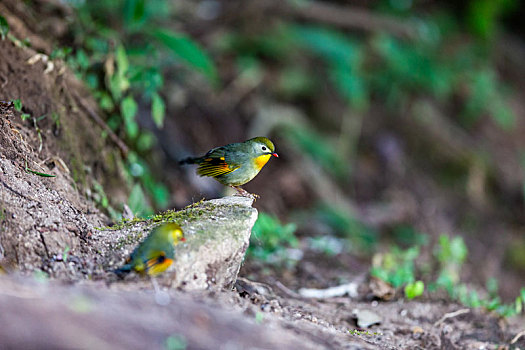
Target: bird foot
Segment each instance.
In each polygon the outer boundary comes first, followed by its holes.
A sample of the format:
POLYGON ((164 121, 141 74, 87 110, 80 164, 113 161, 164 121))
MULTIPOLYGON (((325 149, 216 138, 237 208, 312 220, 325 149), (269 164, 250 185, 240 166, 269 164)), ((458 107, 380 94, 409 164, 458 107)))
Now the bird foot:
POLYGON ((239 195, 253 199, 255 201, 260 197, 259 195, 250 193, 242 188, 241 187, 231 186, 233 188, 239 193, 239 195))

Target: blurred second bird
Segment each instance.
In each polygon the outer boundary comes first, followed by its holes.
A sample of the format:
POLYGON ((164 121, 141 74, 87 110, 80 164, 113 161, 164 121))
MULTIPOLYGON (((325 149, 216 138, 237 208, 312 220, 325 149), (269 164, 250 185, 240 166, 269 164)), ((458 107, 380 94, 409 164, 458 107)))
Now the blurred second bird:
POLYGON ((174 260, 175 256, 175 251, 174 247, 180 242, 185 240, 183 232, 179 225, 175 223, 166 223, 158 226, 153 229, 143 242, 139 244, 127 259, 125 265, 113 272, 122 277, 129 272, 134 271, 140 274, 146 274, 152 276, 158 275, 170 267, 174 260))

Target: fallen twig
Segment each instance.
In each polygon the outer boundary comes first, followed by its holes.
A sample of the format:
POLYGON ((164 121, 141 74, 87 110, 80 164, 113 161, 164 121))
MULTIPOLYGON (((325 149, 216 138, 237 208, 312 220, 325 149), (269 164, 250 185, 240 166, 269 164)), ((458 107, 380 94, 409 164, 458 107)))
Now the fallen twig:
POLYGON ((435 322, 433 326, 436 327, 437 327, 446 320, 450 318, 453 318, 470 312, 470 309, 461 309, 456 311, 448 313, 447 313, 440 319, 436 322, 435 322))
POLYGON ((520 332, 511 340, 510 344, 514 344, 515 343, 523 336, 525 336, 525 330, 524 330, 520 332))
POLYGON ((240 293, 247 293, 248 295, 257 294, 262 296, 274 298, 275 294, 271 286, 265 283, 257 282, 252 281, 241 277, 238 277, 235 283, 236 290, 240 293))
POLYGON ((113 131, 97 113, 89 106, 83 101, 77 93, 73 92, 73 95, 76 101, 88 114, 97 124, 107 132, 110 138, 119 148, 124 158, 128 158, 127 157, 129 151, 127 146, 113 131))
POLYGON ((275 281, 275 286, 283 292, 289 297, 290 297, 298 299, 305 299, 305 297, 304 297, 290 289, 283 284, 279 281, 275 281))
POLYGON ((337 297, 347 294, 351 297, 354 298, 358 296, 358 284, 353 282, 337 286, 324 289, 316 289, 302 288, 298 291, 301 296, 309 298, 323 299, 337 297))

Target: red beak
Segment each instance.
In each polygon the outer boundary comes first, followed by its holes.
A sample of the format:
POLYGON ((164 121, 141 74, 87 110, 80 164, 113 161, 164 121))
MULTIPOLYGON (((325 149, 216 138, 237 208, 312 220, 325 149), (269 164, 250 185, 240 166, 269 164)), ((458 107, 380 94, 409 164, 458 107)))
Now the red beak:
POLYGON ((181 240, 180 241, 184 242, 187 240, 185 239, 187 238, 183 237, 179 239, 181 240))
POLYGON ((276 153, 272 153, 272 156, 279 158, 279 155, 276 153))

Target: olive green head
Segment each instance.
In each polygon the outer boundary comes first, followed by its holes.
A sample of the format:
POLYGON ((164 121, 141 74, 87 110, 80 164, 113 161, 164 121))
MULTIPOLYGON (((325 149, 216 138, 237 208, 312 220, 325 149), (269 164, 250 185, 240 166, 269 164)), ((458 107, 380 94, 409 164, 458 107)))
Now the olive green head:
POLYGON ((255 157, 266 155, 270 155, 275 157, 279 157, 277 153, 275 153, 275 147, 273 143, 268 138, 264 137, 256 137, 243 142, 251 147, 246 150, 249 152, 255 157))
POLYGON ((185 240, 183 232, 181 228, 178 224, 174 223, 166 223, 160 225, 156 227, 152 233, 152 236, 157 237, 157 239, 161 241, 164 240, 172 241, 174 246, 175 245, 185 240))
POLYGON ((167 230, 171 236, 173 240, 174 244, 176 244, 180 242, 181 241, 185 241, 184 235, 182 230, 180 226, 178 224, 174 223, 169 223, 165 224, 163 229, 167 230))

